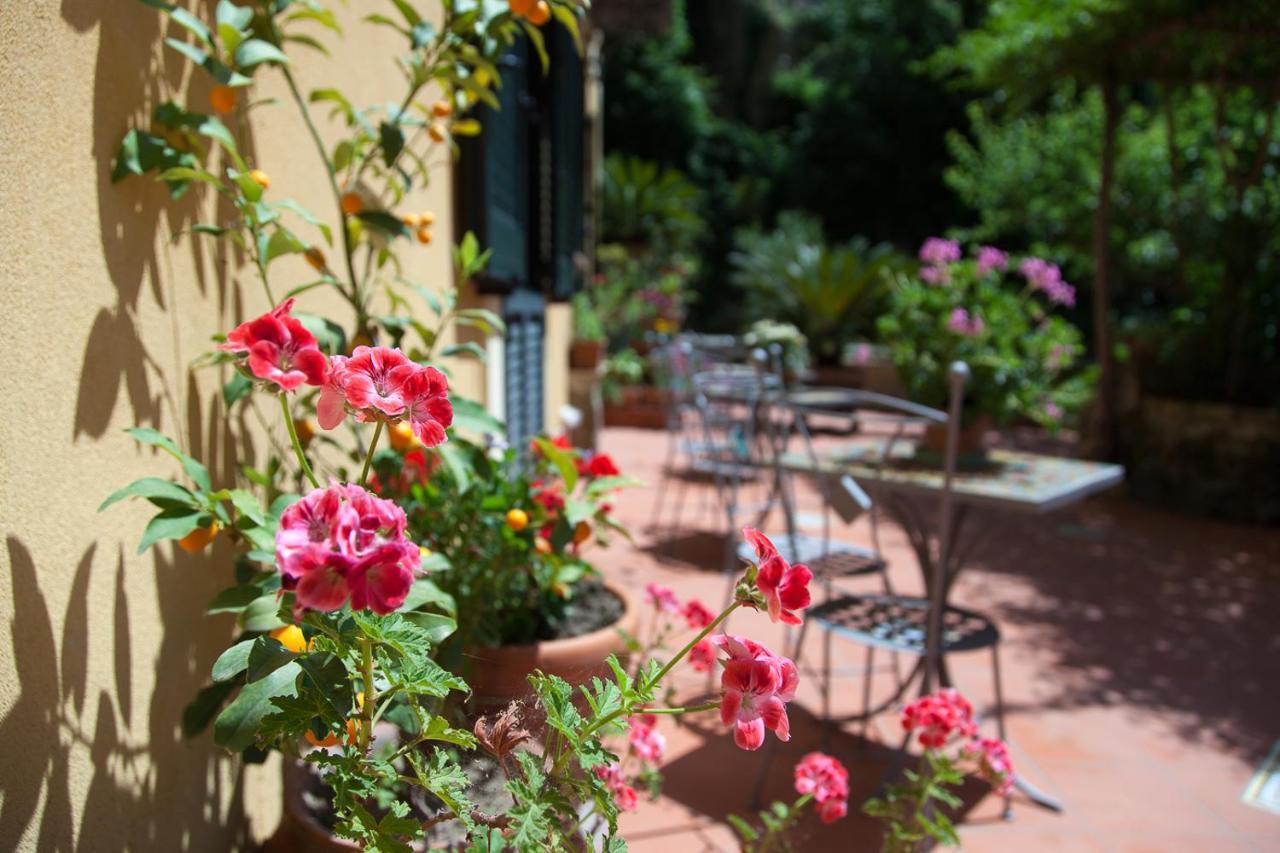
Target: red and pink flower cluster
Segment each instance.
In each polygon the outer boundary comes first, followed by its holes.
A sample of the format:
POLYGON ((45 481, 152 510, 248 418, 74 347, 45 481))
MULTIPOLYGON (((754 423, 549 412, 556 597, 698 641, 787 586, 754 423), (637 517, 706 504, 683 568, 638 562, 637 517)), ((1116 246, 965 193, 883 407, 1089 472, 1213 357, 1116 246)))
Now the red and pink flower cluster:
POLYGON ((354 610, 368 609, 380 614, 392 613, 404 602, 420 564, 420 548, 405 537, 406 519, 404 511, 391 501, 378 498, 359 486, 334 484, 324 489, 316 489, 283 512, 276 535, 276 560, 286 588, 294 590, 298 609, 336 611, 349 600, 354 610))
POLYGON ((795 790, 802 795, 811 795, 817 804, 817 812, 822 822, 830 824, 846 816, 849 793, 849 779, 847 770, 838 760, 822 752, 813 752, 804 756, 794 769, 795 790))
POLYGON ((649 713, 637 713, 628 718, 628 740, 632 750, 645 764, 655 765, 660 764, 665 754, 666 744, 665 736, 657 731, 657 715, 649 713))
POLYGON ((799 680, 797 667, 790 659, 777 655, 750 639, 722 634, 709 638, 712 644, 722 650, 726 656, 722 661, 720 716, 724 725, 733 727, 735 744, 744 750, 753 751, 763 744, 766 729, 771 730, 780 741, 789 741, 790 733, 786 704, 794 698, 799 680))
POLYGON ((419 440, 427 447, 437 446, 446 440, 446 430, 453 421, 453 409, 448 397, 448 383, 443 374, 433 367, 418 365, 396 348, 358 346, 350 357, 334 356, 330 361, 330 371, 317 405, 317 418, 321 428, 334 429, 350 411, 361 422, 383 421, 391 424, 405 419, 419 440))
POLYGON ((1014 773, 1007 747, 1001 740, 990 738, 979 738, 971 704, 954 688, 945 688, 922 697, 907 705, 903 711, 902 724, 906 731, 918 731, 921 744, 929 749, 940 749, 954 742, 960 742, 960 755, 965 758, 976 759, 982 776, 990 782, 1001 795, 1008 795, 1014 782, 1014 773))
POLYGON ((631 811, 636 809, 638 804, 638 795, 634 787, 629 784, 626 776, 617 762, 607 765, 600 765, 595 768, 595 772, 598 777, 605 781, 607 790, 612 794, 615 803, 620 811, 631 811))
POLYGON ((303 384, 324 386, 329 374, 329 365, 314 336, 295 318, 289 315, 295 299, 289 298, 268 313, 241 324, 227 334, 225 343, 219 345, 219 349, 235 353, 247 354, 247 361, 250 372, 256 377, 275 384, 285 391, 291 391, 303 384))
POLYGON ((811 599, 809 585, 813 578, 812 571, 802 564, 791 566, 779 553, 776 547, 769 538, 754 528, 745 527, 742 534, 756 551, 759 562, 756 580, 756 587, 765 599, 771 621, 794 625, 801 625, 801 619, 794 611, 803 610, 809 606, 811 599))

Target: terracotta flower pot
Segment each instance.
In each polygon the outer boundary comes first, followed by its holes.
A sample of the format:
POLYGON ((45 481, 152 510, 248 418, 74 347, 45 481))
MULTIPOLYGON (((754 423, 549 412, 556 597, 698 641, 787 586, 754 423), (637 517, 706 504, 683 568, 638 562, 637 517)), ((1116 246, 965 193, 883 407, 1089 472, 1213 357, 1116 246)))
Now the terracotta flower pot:
MULTIPOLYGON (((958 437, 958 455, 963 456, 971 456, 983 452, 983 439, 991 424, 990 418, 984 415, 962 429, 958 437)), ((945 454, 947 430, 946 424, 926 424, 922 446, 931 453, 945 454)))
POLYGON ((573 685, 584 683, 593 676, 604 676, 609 670, 605 661, 611 653, 623 658, 628 651, 620 631, 635 636, 639 620, 639 610, 632 596, 626 590, 606 582, 603 587, 622 600, 624 609, 622 615, 614 624, 580 636, 531 644, 476 648, 466 651, 470 664, 467 680, 472 689, 474 701, 480 706, 504 705, 515 699, 526 698, 530 692, 527 677, 534 669, 558 676, 573 685))
POLYGON ((604 342, 597 340, 574 339, 571 344, 569 355, 570 369, 581 370, 593 370, 599 365, 603 358, 604 348, 604 342))

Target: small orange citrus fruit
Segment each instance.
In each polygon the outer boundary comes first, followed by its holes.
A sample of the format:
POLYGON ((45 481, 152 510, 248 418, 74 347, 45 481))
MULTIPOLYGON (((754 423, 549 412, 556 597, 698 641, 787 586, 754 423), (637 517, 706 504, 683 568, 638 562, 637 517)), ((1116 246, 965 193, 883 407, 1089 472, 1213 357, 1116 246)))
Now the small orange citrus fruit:
POLYGON ((527 513, 523 510, 518 508, 512 508, 506 514, 505 519, 509 528, 518 533, 522 531, 527 527, 529 520, 527 513))
POLYGON ((419 441, 413 432, 410 424, 404 420, 391 426, 388 432, 389 443, 397 451, 404 452, 413 448, 419 441))
POLYGON ((269 635, 287 649, 296 654, 301 653, 307 649, 305 636, 299 627, 291 624, 272 630, 269 635))
POLYGON ((579 521, 575 527, 573 537, 573 541, 575 545, 580 545, 591 537, 592 531, 590 524, 585 521, 579 521))
POLYGON ((300 442, 304 448, 308 446, 314 438, 316 434, 316 426, 314 422, 309 419, 302 418, 294 420, 294 427, 300 442))
POLYGON ((315 735, 308 729, 305 733, 305 738, 312 746, 319 747, 330 747, 338 744, 339 740, 337 735, 331 732, 326 735, 324 739, 317 739, 315 735))
POLYGON ((360 213, 364 209, 363 200, 358 193, 348 191, 342 194, 341 199, 341 208, 344 213, 350 216, 354 216, 360 213))
POLYGON ((439 122, 432 122, 428 129, 428 135, 435 143, 443 143, 447 138, 447 129, 443 123, 439 122))
POLYGON ((427 245, 431 243, 433 238, 429 227, 424 225, 418 228, 416 232, 416 239, 420 244, 427 245))
POLYGON ((535 7, 536 0, 510 0, 509 4, 511 13, 520 17, 528 17, 535 7))
POLYGON ((436 217, 434 213, 430 211, 423 211, 419 216, 419 224, 423 226, 430 226, 434 224, 436 220, 436 217))
POLYGON ((421 223, 419 215, 414 213, 406 213, 401 216, 401 220, 406 227, 410 229, 415 229, 419 227, 421 223))
POLYGON ((233 111, 236 105, 238 97, 236 90, 232 87, 225 85, 217 85, 210 91, 209 100, 211 105, 215 111, 225 114, 233 111))
POLYGON ((542 26, 550 20, 551 14, 550 5, 544 0, 538 0, 534 8, 528 15, 530 22, 537 26, 542 26))
POLYGON ((270 187, 270 180, 268 175, 264 171, 257 169, 252 169, 249 173, 249 175, 253 181, 265 190, 270 187))
POLYGON ((433 115, 438 118, 447 118, 453 113, 453 107, 447 100, 440 100, 433 103, 431 110, 433 115))
POLYGON ((550 555, 553 549, 551 544, 545 537, 537 536, 534 541, 535 550, 540 554, 544 555, 550 555))
POLYGON ((208 527, 197 527, 178 541, 179 546, 188 553, 195 554, 207 547, 220 529, 219 523, 215 521, 208 527))

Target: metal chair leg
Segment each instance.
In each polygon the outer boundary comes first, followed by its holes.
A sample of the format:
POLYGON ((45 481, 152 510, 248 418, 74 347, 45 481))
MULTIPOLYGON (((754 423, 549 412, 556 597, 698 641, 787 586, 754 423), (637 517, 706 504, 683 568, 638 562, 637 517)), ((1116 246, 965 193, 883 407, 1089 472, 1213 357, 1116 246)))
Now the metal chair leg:
POLYGON ((832 632, 824 629, 823 633, 822 668, 822 677, 820 681, 820 687, 822 695, 822 723, 821 742, 823 751, 830 752, 832 719, 831 706, 831 693, 832 671, 831 662, 832 632))
MULTIPOLYGON (((1001 741, 1007 743, 1000 667, 998 651, 998 642, 991 645, 992 655, 993 680, 995 693, 997 733, 1001 741)), ((1013 819, 1012 802, 1011 794, 1005 794, 1004 799, 1004 808, 1002 816, 1006 821, 1013 819)))
MULTIPOLYGON (((865 742, 867 736, 870 719, 869 713, 871 693, 871 681, 874 663, 875 646, 867 644, 866 649, 865 667, 863 675, 862 712, 861 734, 865 742)), ((895 673, 896 671, 896 655, 895 657, 895 673)))

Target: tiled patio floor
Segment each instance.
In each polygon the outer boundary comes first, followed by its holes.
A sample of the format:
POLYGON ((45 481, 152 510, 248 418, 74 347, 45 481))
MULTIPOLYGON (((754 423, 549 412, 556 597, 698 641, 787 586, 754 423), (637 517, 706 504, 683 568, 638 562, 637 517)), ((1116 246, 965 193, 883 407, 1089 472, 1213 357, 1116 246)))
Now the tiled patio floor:
MULTIPOLYGON (((1239 802, 1246 784, 1280 732, 1280 531, 1182 517, 1149 509, 1113 494, 1043 517, 977 515, 972 522, 1001 528, 976 552, 952 599, 993 616, 1000 625, 1006 711, 1015 764, 1025 776, 1066 803, 1065 814, 1052 814, 1016 797, 1013 821, 1001 820, 1000 800, 976 779, 965 788, 961 835, 965 850, 1035 851, 1044 850, 1185 851, 1280 850, 1280 817, 1239 802)), ((711 715, 687 727, 664 723, 669 745, 664 796, 624 819, 628 837, 637 853, 737 850, 724 817, 745 810, 764 754, 738 751, 711 715)), ((596 559, 609 575, 637 591, 653 580, 716 604, 726 595, 721 561, 723 522, 710 501, 711 486, 693 484, 679 530, 649 528, 656 488, 633 489, 618 510, 637 538, 634 547, 621 543, 596 559)), ((888 711, 866 729, 848 725, 833 736, 830 748, 851 768, 854 804, 873 790, 902 732, 888 711)), ((791 796, 791 768, 798 756, 820 745, 821 728, 811 715, 820 707, 810 680, 792 706, 793 741, 775 750, 765 797, 791 796)), ((666 438, 661 432, 609 428, 601 443, 625 471, 657 484, 666 438)), ((877 825, 852 811, 849 819, 827 828, 808 820, 801 851, 878 850, 877 825)), ((994 700, 989 656, 981 652, 952 657, 952 675, 980 712, 989 711, 994 700)), ((859 707, 862 649, 836 640, 837 711, 859 707)), ((919 591, 918 572, 902 531, 889 522, 880 528, 897 590, 919 591)), ((760 614, 735 615, 733 628, 781 649, 783 635, 760 614)), ((705 679, 688 671, 678 683, 682 700, 706 689, 705 679)), ((859 521, 835 535, 866 544, 866 522, 859 521)), ((888 696, 892 674, 876 673, 872 692, 888 696)), ((817 494, 801 492, 801 514, 817 513, 817 494)), ((877 579, 848 580, 849 588, 878 591, 877 579)), ((817 661, 817 637, 809 637, 805 654, 817 661)))

